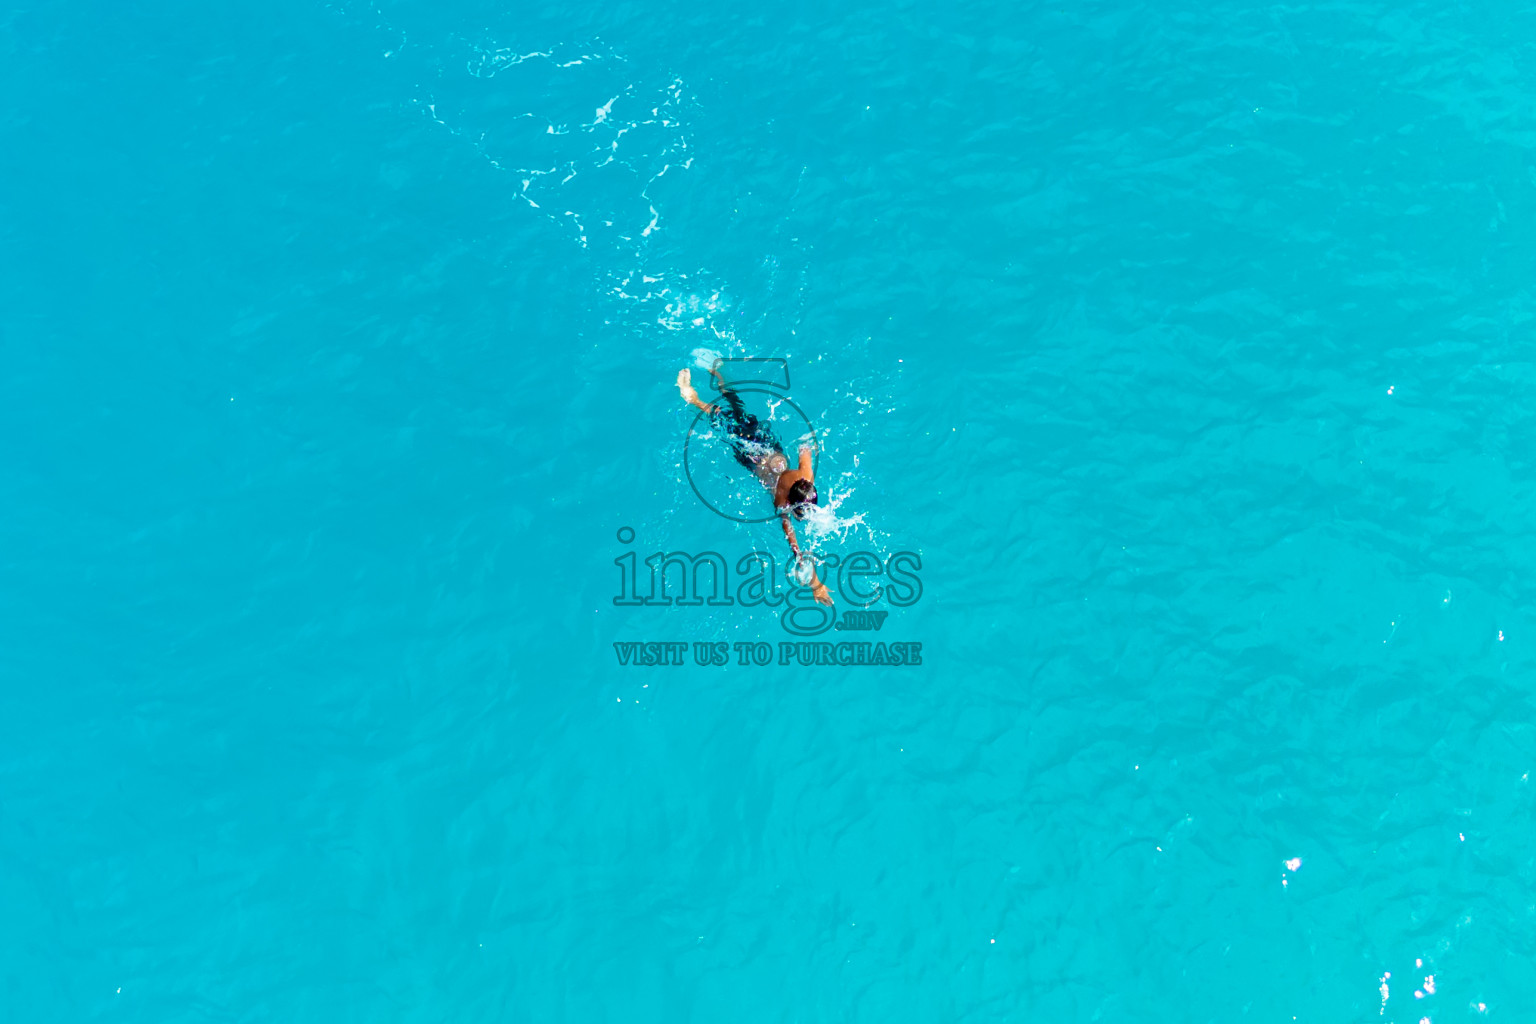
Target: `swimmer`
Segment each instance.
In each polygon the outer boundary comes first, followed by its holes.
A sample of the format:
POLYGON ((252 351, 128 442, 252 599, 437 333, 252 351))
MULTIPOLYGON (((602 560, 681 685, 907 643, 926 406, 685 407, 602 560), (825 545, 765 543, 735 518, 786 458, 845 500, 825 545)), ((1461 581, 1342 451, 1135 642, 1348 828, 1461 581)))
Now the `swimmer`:
POLYGON ((816 577, 814 568, 802 553, 790 518, 805 520, 809 506, 819 503, 813 472, 811 446, 802 446, 798 454, 798 467, 791 469, 782 447, 770 427, 746 412, 740 398, 719 373, 717 365, 710 371, 719 386, 725 405, 704 403, 691 383, 691 372, 686 367, 678 372, 676 383, 683 400, 710 416, 711 424, 722 431, 735 459, 752 473, 771 495, 785 536, 798 564, 809 569, 809 586, 817 602, 830 606, 833 602, 828 587, 816 577))

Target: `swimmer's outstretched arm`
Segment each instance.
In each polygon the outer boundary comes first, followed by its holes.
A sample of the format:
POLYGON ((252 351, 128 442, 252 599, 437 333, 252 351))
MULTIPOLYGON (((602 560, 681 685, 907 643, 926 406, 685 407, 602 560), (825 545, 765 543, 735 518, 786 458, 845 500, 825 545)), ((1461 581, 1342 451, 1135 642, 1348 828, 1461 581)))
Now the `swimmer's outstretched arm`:
POLYGON ((691 371, 687 368, 683 368, 678 373, 676 383, 682 398, 689 404, 696 407, 706 413, 712 413, 715 407, 702 401, 691 384, 691 371))
MULTIPOLYGON (((810 585, 814 598, 820 603, 831 606, 833 602, 829 590, 825 584, 818 579, 812 565, 810 585)), ((787 515, 781 515, 781 523, 784 534, 797 561, 803 557, 797 541, 796 535, 787 515)))

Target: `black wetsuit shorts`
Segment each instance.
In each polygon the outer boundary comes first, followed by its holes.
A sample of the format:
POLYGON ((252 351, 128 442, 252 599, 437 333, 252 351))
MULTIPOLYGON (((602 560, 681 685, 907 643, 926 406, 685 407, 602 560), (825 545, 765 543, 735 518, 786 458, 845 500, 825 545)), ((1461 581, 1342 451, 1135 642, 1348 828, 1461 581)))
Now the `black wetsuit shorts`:
POLYGON ((711 415, 711 425, 722 431, 735 459, 746 468, 753 469, 765 457, 772 454, 784 455, 782 446, 770 427, 746 411, 740 397, 728 387, 721 390, 722 403, 717 403, 711 415))

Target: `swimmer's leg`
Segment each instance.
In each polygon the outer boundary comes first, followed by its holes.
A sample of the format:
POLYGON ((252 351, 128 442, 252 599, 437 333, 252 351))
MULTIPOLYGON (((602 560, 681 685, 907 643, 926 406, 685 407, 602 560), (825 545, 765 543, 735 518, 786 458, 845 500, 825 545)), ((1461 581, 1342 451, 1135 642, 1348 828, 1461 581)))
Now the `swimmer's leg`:
POLYGON ((729 406, 734 417, 738 424, 746 425, 749 419, 741 399, 718 370, 724 359, 716 359, 710 369, 710 373, 715 379, 717 388, 721 393, 723 398, 729 406))
POLYGON ((706 413, 712 413, 716 407, 703 402, 699 397, 697 392, 691 384, 691 372, 687 367, 679 371, 676 380, 676 384, 684 401, 706 413))

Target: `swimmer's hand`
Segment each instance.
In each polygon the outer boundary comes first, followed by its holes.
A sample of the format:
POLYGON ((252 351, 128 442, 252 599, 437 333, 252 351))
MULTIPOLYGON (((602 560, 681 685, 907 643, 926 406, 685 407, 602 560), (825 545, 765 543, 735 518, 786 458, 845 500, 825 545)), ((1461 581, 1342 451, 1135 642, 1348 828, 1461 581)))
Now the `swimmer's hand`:
POLYGON ((829 606, 833 603, 828 587, 816 576, 813 563, 802 555, 791 533, 790 540, 796 557, 794 569, 794 575, 797 582, 810 588, 814 597, 819 603, 829 606))
POLYGON ((699 404, 698 392, 691 386, 691 373, 688 368, 684 368, 679 371, 676 380, 676 384, 680 394, 684 401, 690 404, 699 404))

